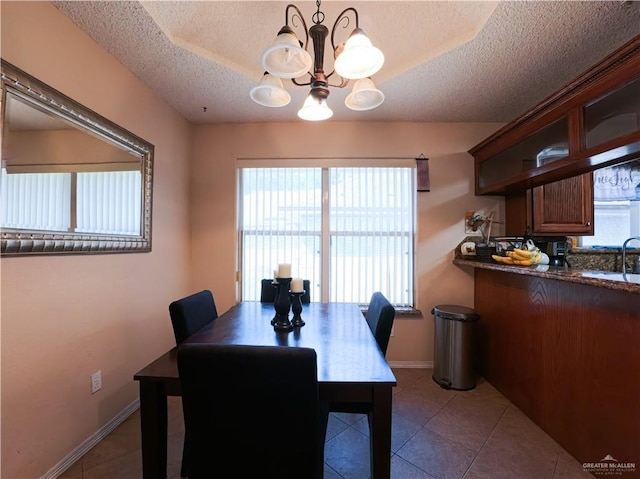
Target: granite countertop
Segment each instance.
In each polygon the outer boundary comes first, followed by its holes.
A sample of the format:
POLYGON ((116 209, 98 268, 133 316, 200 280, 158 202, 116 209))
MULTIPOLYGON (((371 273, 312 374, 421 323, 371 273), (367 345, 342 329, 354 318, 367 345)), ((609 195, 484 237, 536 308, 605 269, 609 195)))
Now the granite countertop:
POLYGON ((510 273, 541 277, 551 279, 589 285, 633 293, 640 294, 640 274, 590 270, 557 266, 538 265, 532 266, 512 266, 493 262, 477 261, 474 256, 457 256, 452 262, 459 266, 467 266, 475 268, 502 271, 510 273))

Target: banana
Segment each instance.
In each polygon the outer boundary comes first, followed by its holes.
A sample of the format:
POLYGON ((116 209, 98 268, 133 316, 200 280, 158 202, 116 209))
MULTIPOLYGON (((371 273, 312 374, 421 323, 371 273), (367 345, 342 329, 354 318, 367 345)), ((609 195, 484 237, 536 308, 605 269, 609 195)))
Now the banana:
POLYGON ((520 250, 506 251, 506 257, 496 255, 492 255, 492 258, 496 261, 503 264, 510 264, 522 266, 529 266, 538 264, 542 258, 542 255, 538 249, 530 251, 524 251, 520 250), (523 253, 530 253, 527 255, 521 253, 523 253))
POLYGON ((539 249, 537 248, 526 250, 516 248, 516 249, 513 250, 513 254, 524 260, 531 259, 537 254, 539 253, 539 249))
POLYGON ((492 259, 493 259, 497 262, 504 264, 514 264, 514 260, 510 257, 505 257, 497 255, 492 255, 492 259))
POLYGON ((513 260, 513 263, 517 265, 524 266, 530 266, 534 264, 536 264, 530 259, 526 260, 513 260))

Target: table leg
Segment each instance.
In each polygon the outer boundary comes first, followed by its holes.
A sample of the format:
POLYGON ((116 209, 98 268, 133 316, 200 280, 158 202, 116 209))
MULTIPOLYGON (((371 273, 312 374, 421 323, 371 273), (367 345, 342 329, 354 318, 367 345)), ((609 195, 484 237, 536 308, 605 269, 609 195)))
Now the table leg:
POLYGON ((373 386, 373 404, 370 413, 368 414, 370 437, 371 475, 372 479, 390 479, 391 445, 392 400, 392 386, 373 386))
POLYGON ((167 414, 167 397, 160 383, 153 381, 140 381, 140 408, 141 428, 143 475, 143 479, 165 479, 167 475, 167 425, 168 421, 167 414))

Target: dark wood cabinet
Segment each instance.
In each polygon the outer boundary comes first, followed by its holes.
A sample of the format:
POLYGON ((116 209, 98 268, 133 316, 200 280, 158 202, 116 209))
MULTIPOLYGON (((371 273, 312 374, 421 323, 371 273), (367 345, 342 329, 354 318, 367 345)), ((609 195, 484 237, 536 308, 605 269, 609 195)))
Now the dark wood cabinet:
POLYGON ((537 234, 593 234, 593 197, 592 170, 640 158, 640 35, 576 79, 517 119, 502 128, 469 151, 475 159, 475 190, 478 195, 506 195, 506 234, 520 234, 526 232, 537 234))
POLYGON ((593 173, 585 174, 533 188, 522 193, 505 196, 505 234, 510 235, 520 236, 525 235, 592 235, 594 232, 593 173))
POLYGON ((592 235, 594 231, 593 221, 594 213, 592 172, 533 188, 532 223, 532 234, 565 235, 592 235))

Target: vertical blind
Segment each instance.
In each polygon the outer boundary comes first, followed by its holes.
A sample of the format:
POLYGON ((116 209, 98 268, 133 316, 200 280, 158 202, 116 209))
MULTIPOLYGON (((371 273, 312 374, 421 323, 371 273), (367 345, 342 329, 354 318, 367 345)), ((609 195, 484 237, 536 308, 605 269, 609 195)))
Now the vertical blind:
POLYGON ((76 231, 103 234, 139 235, 142 199, 142 184, 140 171, 115 171, 111 172, 85 172, 77 174, 77 224, 76 231))
POLYGON ((380 291, 398 306, 413 306, 414 275, 413 260, 415 213, 414 169, 407 167, 246 168, 239 168, 239 236, 242 300, 258 300, 260 295, 260 279, 272 277, 278 263, 292 263, 292 275, 310 280, 312 301, 368 303, 373 292, 380 291))
POLYGON ((142 202, 141 171, 131 171, 55 173, 9 173, 3 167, 0 185, 0 225, 5 228, 52 231, 72 231, 99 234, 139 235, 141 231, 140 223, 142 202), (72 192, 72 185, 75 179, 76 187, 72 192))
POLYGON ((0 208, 1 214, 0 225, 5 228, 27 229, 51 231, 69 231, 71 224, 71 206, 69 200, 71 193, 71 173, 30 173, 8 174, 5 168, 2 168, 0 187, 0 208))

